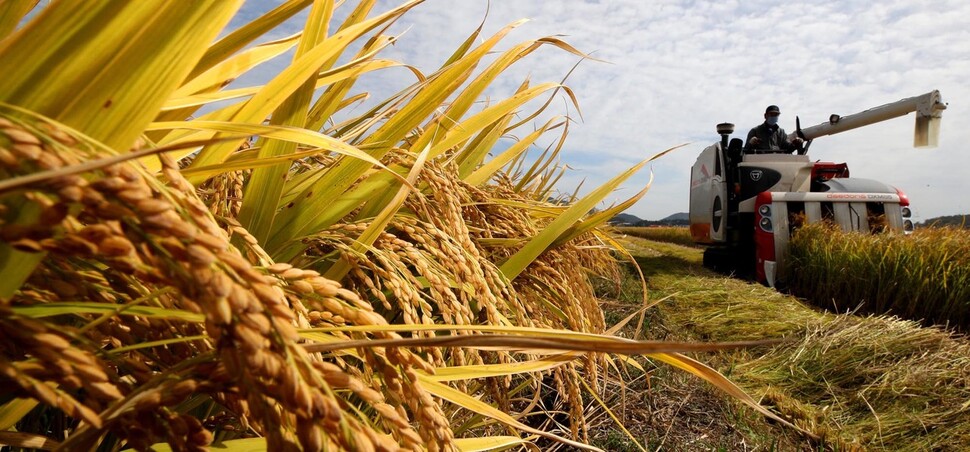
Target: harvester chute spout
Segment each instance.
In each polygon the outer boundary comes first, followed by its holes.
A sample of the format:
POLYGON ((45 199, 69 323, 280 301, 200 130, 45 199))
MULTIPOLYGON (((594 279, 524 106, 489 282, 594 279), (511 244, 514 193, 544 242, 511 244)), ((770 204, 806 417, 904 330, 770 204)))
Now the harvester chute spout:
POLYGON ((808 142, 818 137, 835 134, 887 120, 906 115, 911 112, 916 112, 916 121, 914 133, 914 147, 933 147, 938 145, 938 140, 941 116, 946 105, 942 100, 939 91, 935 90, 925 94, 904 99, 860 112, 845 116, 834 114, 830 116, 828 121, 802 130, 796 117, 796 132, 790 135, 790 138, 798 137, 808 142))

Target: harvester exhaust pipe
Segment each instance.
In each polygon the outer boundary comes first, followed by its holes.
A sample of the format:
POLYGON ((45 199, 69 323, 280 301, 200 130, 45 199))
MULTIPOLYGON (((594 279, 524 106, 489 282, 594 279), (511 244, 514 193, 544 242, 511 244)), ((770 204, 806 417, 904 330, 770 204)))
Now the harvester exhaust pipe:
POLYGON ((722 151, 726 152, 728 145, 729 136, 734 132, 734 123, 721 123, 716 125, 717 132, 721 137, 721 147, 722 151))

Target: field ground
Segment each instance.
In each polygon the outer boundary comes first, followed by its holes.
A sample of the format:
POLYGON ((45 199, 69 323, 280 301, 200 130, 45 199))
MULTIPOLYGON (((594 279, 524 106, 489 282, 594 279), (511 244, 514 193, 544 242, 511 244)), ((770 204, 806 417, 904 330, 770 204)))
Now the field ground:
MULTIPOLYGON (((701 250, 627 236, 622 239, 635 257, 647 279, 651 300, 665 300, 650 310, 643 323, 644 339, 714 341, 786 339, 778 345, 695 356, 719 370, 766 406, 818 437, 813 440, 791 429, 772 424, 695 377, 662 364, 646 364, 646 374, 629 378, 626 388, 616 390, 612 407, 647 450, 966 450, 970 445, 970 345, 965 339, 936 328, 922 328, 913 322, 884 317, 841 315, 822 312, 791 297, 762 286, 717 275, 701 267, 701 250)), ((619 286, 603 284, 608 325, 618 322, 639 308, 639 285, 632 276, 619 286)), ((608 450, 640 450, 624 434, 614 429, 605 414, 597 413, 602 421, 593 422, 592 443, 608 450)), ((623 332, 632 336, 635 327, 629 324, 623 332)))

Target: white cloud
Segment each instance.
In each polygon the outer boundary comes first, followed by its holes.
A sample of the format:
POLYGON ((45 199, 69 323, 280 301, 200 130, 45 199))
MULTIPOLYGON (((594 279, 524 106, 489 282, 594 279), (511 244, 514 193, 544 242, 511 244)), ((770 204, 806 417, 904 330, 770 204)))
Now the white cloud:
MULTIPOLYGON (((628 212, 651 220, 687 209, 689 169, 698 151, 716 140, 715 123, 734 122, 739 136, 760 122, 765 105, 778 104, 783 109, 782 126, 791 131, 796 113, 806 126, 824 121, 830 113, 847 114, 939 88, 945 101, 953 101, 944 114, 940 148, 933 150, 912 150, 912 116, 818 140, 812 147, 812 158, 847 162, 854 176, 878 179, 905 189, 922 218, 969 211, 970 202, 961 201, 970 189, 970 155, 960 145, 970 142, 970 105, 960 105, 970 97, 970 1, 811 1, 789 2, 590 0, 537 1, 492 0, 482 36, 488 36, 512 21, 525 17, 532 20, 511 33, 500 50, 520 41, 550 35, 564 35, 565 41, 610 63, 584 62, 566 82, 579 97, 584 122, 573 125, 561 158, 578 171, 560 182, 563 193, 584 177, 587 191, 653 153, 690 140, 694 143, 656 162, 654 189, 628 212)), ((429 0, 408 13, 390 31, 406 34, 382 56, 410 63, 425 72, 433 72, 483 19, 487 1, 429 0)), ((506 96, 528 75, 533 82, 557 81, 578 61, 577 56, 549 47, 520 62, 498 82, 490 95, 506 96)), ((405 72, 391 72, 367 80, 360 89, 393 92, 411 82, 405 72)), ((648 181, 646 170, 618 194, 631 196, 648 181)), ((399 2, 382 0, 376 10, 383 11, 399 2)), ((268 5, 253 1, 246 8, 266 9, 268 5)))

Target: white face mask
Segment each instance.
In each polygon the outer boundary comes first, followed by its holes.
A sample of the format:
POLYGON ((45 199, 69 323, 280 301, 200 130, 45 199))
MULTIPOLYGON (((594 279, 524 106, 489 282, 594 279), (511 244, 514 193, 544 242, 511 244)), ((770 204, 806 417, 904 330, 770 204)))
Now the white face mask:
POLYGON ((768 116, 766 119, 766 123, 769 125, 776 125, 778 121, 779 116, 768 116))

